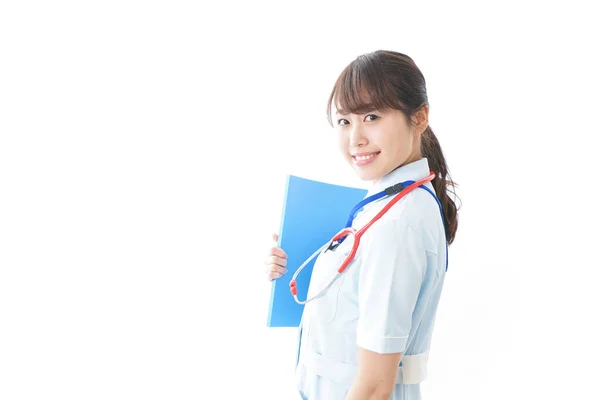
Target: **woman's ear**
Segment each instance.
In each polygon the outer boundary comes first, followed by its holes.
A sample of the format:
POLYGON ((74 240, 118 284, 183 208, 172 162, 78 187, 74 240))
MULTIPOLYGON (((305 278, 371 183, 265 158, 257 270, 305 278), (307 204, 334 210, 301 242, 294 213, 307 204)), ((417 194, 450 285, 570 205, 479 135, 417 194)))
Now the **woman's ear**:
POLYGON ((428 119, 429 107, 426 105, 424 105, 413 114, 413 125, 416 135, 420 135, 427 129, 428 125, 428 119))

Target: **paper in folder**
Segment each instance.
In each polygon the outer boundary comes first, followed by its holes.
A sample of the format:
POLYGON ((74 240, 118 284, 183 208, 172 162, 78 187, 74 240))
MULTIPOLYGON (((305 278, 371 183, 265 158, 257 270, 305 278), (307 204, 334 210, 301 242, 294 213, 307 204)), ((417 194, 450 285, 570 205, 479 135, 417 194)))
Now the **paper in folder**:
MULTIPOLYGON (((330 240, 346 225, 352 208, 366 197, 367 190, 363 189, 331 184, 307 179, 288 174, 287 178, 278 244, 287 254, 287 267, 288 272, 278 279, 273 280, 267 323, 268 327, 298 327, 300 322, 304 306, 296 303, 290 292, 289 284, 294 273, 313 253, 330 240)), ((299 300, 305 300, 316 256, 300 273, 296 280, 298 288, 298 296, 299 300)))

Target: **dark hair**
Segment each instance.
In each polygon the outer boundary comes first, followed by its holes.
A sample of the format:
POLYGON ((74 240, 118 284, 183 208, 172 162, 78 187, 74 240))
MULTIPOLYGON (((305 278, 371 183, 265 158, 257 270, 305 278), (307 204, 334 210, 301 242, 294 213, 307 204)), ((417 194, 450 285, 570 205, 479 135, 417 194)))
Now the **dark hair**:
MULTIPOLYGON (((327 106, 327 115, 329 123, 333 126, 331 115, 333 100, 340 113, 351 113, 360 114, 378 110, 399 109, 411 122, 411 117, 424 106, 429 107, 425 78, 413 60, 407 55, 393 51, 380 50, 361 55, 354 60, 342 71, 333 88, 327 106)), ((429 125, 421 136, 421 155, 428 159, 429 167, 435 174, 432 184, 442 207, 447 243, 451 244, 454 240, 458 224, 458 208, 448 193, 452 193, 456 198, 455 190, 456 183, 451 180, 445 158, 439 142, 429 125)))

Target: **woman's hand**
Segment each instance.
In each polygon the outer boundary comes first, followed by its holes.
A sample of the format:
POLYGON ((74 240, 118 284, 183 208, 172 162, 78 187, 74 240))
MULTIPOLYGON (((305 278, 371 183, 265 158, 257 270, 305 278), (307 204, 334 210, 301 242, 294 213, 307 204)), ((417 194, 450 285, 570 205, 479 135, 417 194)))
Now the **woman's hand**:
POLYGON ((275 244, 270 250, 265 261, 265 265, 267 266, 267 276, 270 281, 280 278, 283 274, 287 272, 286 266, 287 264, 287 254, 281 248, 277 246, 278 235, 273 233, 273 239, 275 244))

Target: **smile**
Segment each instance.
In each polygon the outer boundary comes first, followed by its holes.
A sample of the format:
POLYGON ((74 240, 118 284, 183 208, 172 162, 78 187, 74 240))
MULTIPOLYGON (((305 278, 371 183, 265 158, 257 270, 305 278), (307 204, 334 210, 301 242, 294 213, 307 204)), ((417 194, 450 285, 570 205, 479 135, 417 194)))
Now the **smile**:
POLYGON ((352 156, 353 160, 354 160, 356 165, 364 165, 369 163, 373 161, 379 153, 380 152, 376 152, 372 153, 363 153, 355 155, 352 156))

